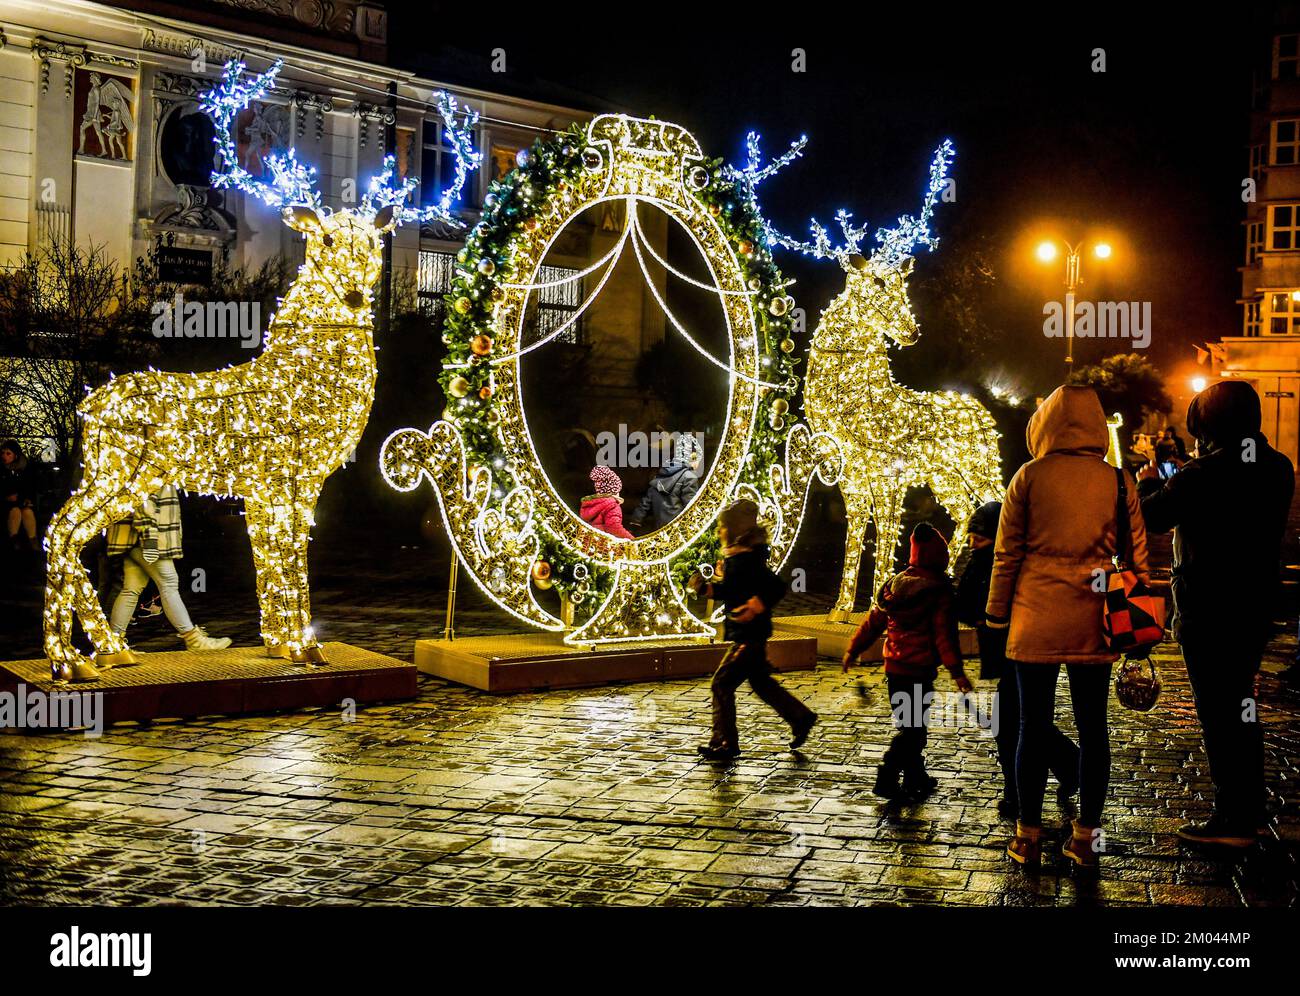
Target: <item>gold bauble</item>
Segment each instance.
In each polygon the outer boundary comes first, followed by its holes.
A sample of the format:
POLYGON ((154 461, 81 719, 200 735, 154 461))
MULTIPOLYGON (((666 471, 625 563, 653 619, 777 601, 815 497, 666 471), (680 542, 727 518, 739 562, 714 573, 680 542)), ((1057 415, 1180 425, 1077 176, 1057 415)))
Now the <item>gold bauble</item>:
POLYGON ((539 560, 533 563, 531 570, 531 575, 535 581, 546 581, 551 577, 552 571, 551 565, 548 562, 539 560))
POLYGON ((483 386, 479 392, 479 397, 483 400, 489 399, 492 395, 492 388, 489 386, 483 386))
POLYGON ((783 398, 776 398, 772 404, 772 411, 778 415, 784 415, 789 409, 789 404, 787 400, 783 398))
POLYGON ((524 221, 523 226, 524 230, 531 233, 537 229, 538 223, 536 219, 530 217, 524 221))
POLYGON ((787 303, 785 297, 779 297, 771 300, 769 306, 769 310, 772 315, 779 317, 785 315, 787 311, 787 303))
POLYGON ((478 356, 486 356, 491 352, 493 344, 492 338, 485 334, 479 334, 472 338, 470 344, 472 352, 478 356))
POLYGON ((796 348, 796 344, 792 339, 786 338, 780 342, 779 347, 782 352, 787 353, 791 353, 796 348))
POLYGON ((477 268, 479 273, 486 276, 490 276, 494 274, 496 267, 495 262, 489 258, 485 258, 479 261, 477 268))
POLYGON ((533 580, 534 585, 540 590, 548 590, 553 587, 554 582, 549 578, 540 578, 534 577, 533 580))
POLYGON ((751 240, 743 239, 738 243, 738 250, 741 255, 748 256, 753 253, 754 246, 751 240))
POLYGON ((505 293, 501 287, 494 286, 489 293, 489 298, 494 302, 499 302, 504 298, 505 293))
POLYGON ((448 384, 448 391, 453 397, 460 398, 464 397, 469 393, 471 386, 468 380, 462 376, 456 376, 451 379, 448 384))
POLYGON ((714 203, 709 205, 708 209, 711 216, 716 217, 720 216, 721 212, 720 204, 714 203))
POLYGON ((472 303, 468 297, 460 297, 455 302, 454 306, 456 311, 460 314, 466 314, 472 309, 472 303))

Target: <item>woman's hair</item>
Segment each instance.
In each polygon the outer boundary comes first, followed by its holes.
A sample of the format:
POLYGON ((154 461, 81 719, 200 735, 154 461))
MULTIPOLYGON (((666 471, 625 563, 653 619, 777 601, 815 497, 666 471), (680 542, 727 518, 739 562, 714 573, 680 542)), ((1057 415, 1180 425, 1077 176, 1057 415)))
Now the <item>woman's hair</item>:
POLYGON ((0 443, 0 450, 9 450, 15 455, 15 465, 21 465, 25 459, 22 448, 16 440, 11 439, 0 443))

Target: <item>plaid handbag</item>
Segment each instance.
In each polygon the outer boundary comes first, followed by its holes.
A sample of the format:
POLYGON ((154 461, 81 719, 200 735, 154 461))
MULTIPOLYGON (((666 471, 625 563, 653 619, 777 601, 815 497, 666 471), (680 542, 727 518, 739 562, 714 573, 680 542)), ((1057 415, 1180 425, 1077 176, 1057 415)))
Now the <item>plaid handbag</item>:
POLYGON ((1152 648, 1163 638, 1165 618, 1165 600, 1152 592, 1148 585, 1142 582, 1131 568, 1132 548, 1131 527, 1127 505, 1127 487, 1123 469, 1115 468, 1118 485, 1116 509, 1116 553, 1114 557, 1115 569, 1108 574, 1103 616, 1103 631, 1106 644, 1111 650, 1123 653, 1130 659, 1142 659, 1148 657, 1152 648))

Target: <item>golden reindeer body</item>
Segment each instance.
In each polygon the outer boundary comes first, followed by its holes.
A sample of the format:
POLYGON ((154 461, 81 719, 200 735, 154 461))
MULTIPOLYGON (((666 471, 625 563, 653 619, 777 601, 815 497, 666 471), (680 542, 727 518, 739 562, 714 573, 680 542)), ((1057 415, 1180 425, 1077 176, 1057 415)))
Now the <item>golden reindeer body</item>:
POLYGON ((906 295, 908 267, 890 267, 852 255, 846 264, 848 282, 845 290, 823 311, 810 351, 804 406, 810 428, 836 437, 842 449, 843 469, 839 484, 846 506, 847 528, 844 569, 831 621, 847 621, 854 609, 861 556, 869 523, 875 525, 873 596, 892 573, 906 491, 912 487, 927 486, 958 525, 950 542, 954 556, 963 544, 966 519, 977 504, 1000 497, 1002 490, 997 430, 989 412, 972 397, 951 391, 921 393, 894 381, 887 352, 891 340, 907 346, 918 338, 906 295))
POLYGON ((45 650, 52 663, 83 664, 71 644, 74 613, 101 657, 112 659, 127 650, 123 637, 110 628, 79 559, 81 550, 100 530, 140 508, 145 498, 165 484, 201 493, 243 497, 255 561, 263 638, 274 654, 320 661, 310 626, 307 549, 315 504, 325 479, 351 456, 368 420, 376 376, 370 292, 379 275, 382 256, 381 230, 392 222, 392 211, 375 220, 344 212, 321 216, 307 207, 286 211, 286 221, 308 234, 307 259, 269 326, 264 352, 249 362, 212 372, 190 374, 149 371, 123 375, 88 395, 82 404, 84 465, 83 483, 49 524, 45 650))

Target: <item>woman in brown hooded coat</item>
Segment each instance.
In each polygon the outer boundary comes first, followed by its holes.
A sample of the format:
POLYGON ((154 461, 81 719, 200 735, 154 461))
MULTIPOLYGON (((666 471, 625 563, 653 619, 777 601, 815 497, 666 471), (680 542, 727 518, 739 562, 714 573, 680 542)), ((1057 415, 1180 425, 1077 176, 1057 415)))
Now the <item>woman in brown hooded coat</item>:
MULTIPOLYGON (((1012 478, 1001 512, 987 612, 990 627, 1009 627, 1006 657, 1015 663, 1021 698, 1021 731, 1016 761, 1019 808, 1017 831, 1007 850, 1012 858, 1025 864, 1039 861, 1043 798, 1047 779, 1048 741, 1054 719, 1056 686, 1060 663, 1066 664, 1080 751, 1080 816, 1063 852, 1078 864, 1096 865, 1098 829, 1108 787, 1110 762, 1107 713, 1111 666, 1118 656, 1106 647, 1102 627, 1106 575, 1116 550, 1116 511, 1118 488, 1116 469, 1104 462, 1109 437, 1105 415, 1094 390, 1083 386, 1061 386, 1046 399, 1030 420, 1026 438, 1032 458, 1012 478)), ((1124 472, 1132 540, 1132 568, 1144 581, 1148 580, 1146 536, 1135 482, 1124 472)))

